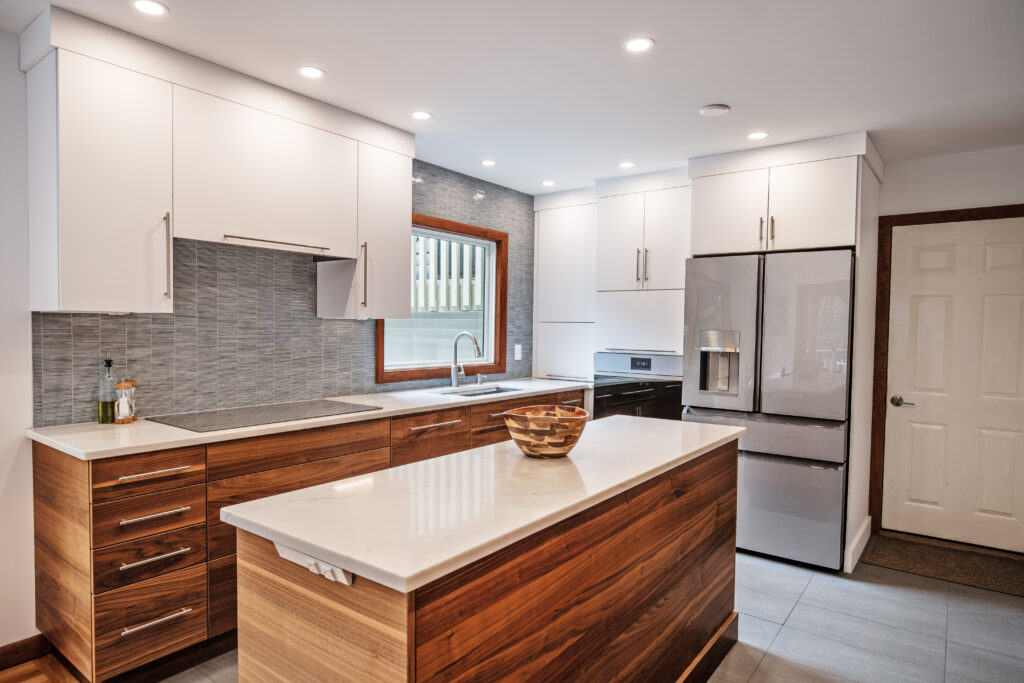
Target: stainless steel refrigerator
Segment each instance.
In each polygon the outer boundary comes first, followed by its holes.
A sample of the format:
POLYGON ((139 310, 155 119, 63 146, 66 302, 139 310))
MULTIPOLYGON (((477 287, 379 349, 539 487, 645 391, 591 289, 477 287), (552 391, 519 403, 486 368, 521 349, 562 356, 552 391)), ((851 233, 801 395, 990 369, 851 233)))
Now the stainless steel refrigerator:
POLYGON ((853 257, 850 249, 694 258, 686 260, 685 337, 683 390, 684 420, 745 426, 748 432, 739 440, 737 547, 833 569, 841 569, 844 540, 853 257))

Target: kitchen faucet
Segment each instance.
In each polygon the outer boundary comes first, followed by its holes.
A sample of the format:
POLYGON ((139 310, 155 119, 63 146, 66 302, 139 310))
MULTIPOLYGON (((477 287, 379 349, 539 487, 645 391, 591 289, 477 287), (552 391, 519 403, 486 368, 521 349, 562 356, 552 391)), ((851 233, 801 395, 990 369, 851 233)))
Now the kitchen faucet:
POLYGON ((481 358, 483 355, 476 337, 471 333, 467 331, 462 331, 455 336, 453 342, 453 360, 451 368, 451 387, 459 387, 459 375, 465 375, 463 366, 458 361, 458 342, 464 336, 468 336, 472 341, 475 353, 477 358, 481 358))

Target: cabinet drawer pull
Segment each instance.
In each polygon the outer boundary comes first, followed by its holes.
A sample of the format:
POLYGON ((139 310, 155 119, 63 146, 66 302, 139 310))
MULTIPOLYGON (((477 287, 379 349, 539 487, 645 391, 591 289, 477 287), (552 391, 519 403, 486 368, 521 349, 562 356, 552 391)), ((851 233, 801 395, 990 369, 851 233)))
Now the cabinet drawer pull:
POLYGON ((409 428, 409 431, 416 431, 439 427, 460 423, 464 420, 461 419, 453 420, 434 424, 418 426, 409 428))
POLYGON ((639 247, 636 251, 636 282, 640 282, 641 279, 640 274, 640 250, 639 247))
POLYGON ((122 519, 119 524, 120 526, 124 526, 163 517, 190 511, 191 506, 183 506, 178 508, 160 512, 131 519, 122 519))
POLYGON ((775 221, 774 216, 771 216, 770 221, 770 238, 773 242, 775 238, 775 221))
POLYGON ((655 391, 655 389, 650 388, 646 389, 625 392, 621 395, 631 395, 635 394, 646 393, 655 391))
POLYGON ((165 298, 172 298, 172 291, 173 285, 172 281, 173 265, 173 233, 171 221, 171 212, 166 212, 164 218, 166 237, 166 265, 166 285, 165 298))
POLYGON ((648 270, 648 261, 649 249, 645 247, 644 251, 643 262, 643 279, 646 283, 649 279, 648 270))
POLYGON ((759 242, 764 240, 764 221, 763 216, 759 218, 759 242))
POLYGON ((184 465, 171 468, 142 473, 122 476, 118 477, 118 481, 121 482, 132 481, 138 479, 165 475, 190 469, 192 465, 184 465))
POLYGON ((562 402, 561 405, 568 405, 582 402, 583 399, 577 398, 578 399, 567 400, 562 402))
POLYGON ((314 245, 284 241, 238 235, 230 234, 223 234, 224 240, 235 239, 260 242, 265 243, 274 244, 319 250, 325 252, 331 249, 325 246, 314 245))
POLYGON ((674 354, 676 350, 650 349, 644 349, 620 347, 605 347, 609 351, 619 351, 638 352, 655 353, 674 354))
POLYGON ((502 417, 506 413, 497 413, 495 414, 490 414, 490 418, 502 417))
POLYGON ((132 563, 122 564, 119 568, 120 571, 125 571, 154 562, 191 552, 191 547, 183 547, 176 550, 132 563))
POLYGON ((156 626, 160 624, 185 615, 193 611, 193 608, 185 608, 183 607, 177 612, 167 616, 133 627, 124 629, 121 634, 122 637, 129 635, 136 632, 156 626))
POLYGON ((362 306, 366 307, 368 302, 368 242, 363 242, 361 246, 363 253, 363 295, 361 303, 362 306))

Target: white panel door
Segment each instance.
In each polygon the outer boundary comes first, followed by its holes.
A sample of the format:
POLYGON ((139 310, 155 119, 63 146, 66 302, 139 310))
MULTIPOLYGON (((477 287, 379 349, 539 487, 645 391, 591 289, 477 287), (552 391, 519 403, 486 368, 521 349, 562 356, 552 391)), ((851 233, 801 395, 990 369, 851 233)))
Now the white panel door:
POLYGON ((1024 218, 937 225, 895 227, 893 233, 889 355, 882 522, 885 528, 1024 552, 1024 218), (905 403, 897 407, 891 399, 900 396, 905 403))
POLYGON ((856 240, 857 202, 858 189, 857 184, 858 156, 847 157, 776 167, 770 169, 769 188, 769 223, 767 249, 787 250, 822 247, 853 246, 856 240))
POLYGON ((170 312, 170 242, 165 214, 171 211, 171 86, 166 82, 62 50, 58 53, 59 225, 59 308, 66 311, 170 312))
POLYGON ((210 241, 223 241, 226 235, 237 236, 253 245, 305 251, 353 259, 357 254, 357 141, 180 86, 174 86, 174 187, 175 227, 177 236, 210 241))
POLYGON ((684 290, 647 290, 635 292, 598 292, 596 300, 595 350, 658 352, 678 354, 683 354, 684 300, 684 290))
POLYGON ((593 323, 539 323, 535 324, 533 348, 533 376, 538 377, 564 378, 588 381, 593 380, 594 357, 593 336, 595 327, 593 323))
POLYGON ((644 193, 636 193, 602 198, 598 200, 596 279, 598 291, 635 290, 642 286, 642 258, 644 223, 644 193))
POLYGON ((539 322, 594 322, 594 313, 596 238, 596 205, 591 204, 578 206, 537 211, 537 233, 535 253, 536 285, 536 317, 539 322))
POLYGON ((691 228, 690 223, 690 204, 691 190, 689 186, 648 192, 645 199, 644 252, 643 275, 645 289, 682 289, 685 285, 685 261, 690 255, 691 228))
POLYGON ((358 299, 357 318, 409 318, 411 314, 411 272, 412 160, 408 157, 371 145, 359 143, 359 181, 358 224, 359 260, 356 268, 358 299))
POLYGON ((754 252, 764 249, 766 245, 769 177, 768 168, 749 171, 695 178, 692 187, 692 226, 691 247, 694 255, 754 252))

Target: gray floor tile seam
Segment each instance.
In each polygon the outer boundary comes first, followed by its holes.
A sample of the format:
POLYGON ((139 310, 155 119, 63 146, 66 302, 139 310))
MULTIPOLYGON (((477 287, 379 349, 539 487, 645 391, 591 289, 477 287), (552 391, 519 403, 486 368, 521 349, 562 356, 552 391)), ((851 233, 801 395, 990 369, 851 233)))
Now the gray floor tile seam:
MULTIPOLYGON (((812 574, 802 589, 800 594, 794 602, 783 621, 783 627, 785 627, 793 611, 800 602, 814 578, 819 572, 812 572, 812 574)), ((781 628, 773 637, 773 641, 778 637, 778 633, 781 632, 781 628)), ((766 648, 765 652, 767 652, 766 648)))
POLYGON ((945 635, 943 647, 943 668, 944 680, 948 669, 949 634, 949 622, 950 600, 950 595, 951 587, 949 581, 946 584, 946 614, 945 635))

